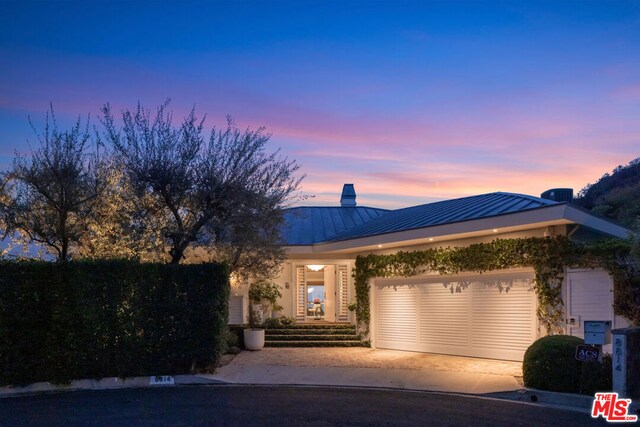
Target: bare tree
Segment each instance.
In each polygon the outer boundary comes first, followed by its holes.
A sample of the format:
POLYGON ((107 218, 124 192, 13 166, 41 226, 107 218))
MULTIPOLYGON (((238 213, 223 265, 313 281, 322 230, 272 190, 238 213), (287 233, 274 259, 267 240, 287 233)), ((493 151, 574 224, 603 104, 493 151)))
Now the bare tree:
MULTIPOLYGON (((108 104, 103 107, 104 136, 122 158, 137 196, 150 195, 164 207, 168 220, 164 233, 170 244, 170 262, 176 264, 183 260, 186 249, 195 244, 212 245, 219 243, 233 244, 234 240, 227 237, 239 235, 240 228, 260 230, 262 219, 271 215, 277 218, 282 215, 281 209, 290 201, 302 178, 295 177, 299 167, 295 162, 281 157, 279 151, 267 152, 266 145, 271 136, 263 129, 239 131, 230 117, 224 130, 213 129, 208 140, 203 137, 204 119, 198 119, 193 109, 178 127, 174 127, 167 102, 158 108, 154 118, 140 104, 134 112, 124 111, 122 115, 122 126, 118 127, 108 104), (237 223, 241 214, 243 219, 241 224, 237 223)), ((242 239, 236 239, 240 247, 251 247, 242 239)))
POLYGON ((104 188, 104 183, 99 174, 99 148, 93 145, 88 131, 89 119, 83 128, 80 117, 70 130, 62 131, 58 129, 52 106, 47 114, 43 133, 39 133, 32 123, 32 127, 37 137, 39 145, 29 156, 16 155, 12 170, 7 174, 12 186, 9 190, 10 201, 4 204, 3 211, 8 229, 22 235, 28 243, 36 243, 42 245, 49 251, 55 254, 59 262, 68 260, 73 246, 79 241, 85 230, 84 221, 91 215, 94 202, 104 188))

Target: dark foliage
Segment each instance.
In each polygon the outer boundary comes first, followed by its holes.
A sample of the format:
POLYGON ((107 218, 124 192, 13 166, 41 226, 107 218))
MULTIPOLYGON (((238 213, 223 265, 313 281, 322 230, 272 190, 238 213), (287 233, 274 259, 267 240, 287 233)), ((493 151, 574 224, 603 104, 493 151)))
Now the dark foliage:
POLYGON ((229 288, 227 267, 217 264, 184 265, 142 264, 126 261, 84 261, 59 264, 39 262, 0 262, 0 384, 23 384, 41 381, 64 383, 74 379, 187 373, 215 367, 224 345, 227 316, 227 304, 229 288))
POLYGON ((582 339, 575 337, 563 335, 545 336, 534 342, 526 351, 523 362, 524 385, 528 387, 544 390, 564 392, 578 392, 581 369, 580 362, 575 359, 576 346, 584 343, 582 339))
POLYGON ((617 221, 629 227, 637 228, 640 215, 640 158, 631 161, 627 166, 618 166, 611 174, 606 173, 594 184, 590 184, 581 190, 574 203, 597 214, 617 221))
POLYGON ((584 362, 582 365, 580 380, 580 392, 583 394, 592 395, 597 392, 604 392, 612 390, 612 358, 609 354, 604 355, 602 363, 596 362, 584 362))
POLYGON ((592 394, 597 391, 610 391, 612 378, 611 361, 610 356, 605 356, 602 364, 597 362, 581 362, 575 359, 576 346, 585 343, 582 339, 576 337, 564 335, 554 335, 541 338, 532 344, 525 353, 523 364, 524 386, 543 390, 575 393, 592 394))

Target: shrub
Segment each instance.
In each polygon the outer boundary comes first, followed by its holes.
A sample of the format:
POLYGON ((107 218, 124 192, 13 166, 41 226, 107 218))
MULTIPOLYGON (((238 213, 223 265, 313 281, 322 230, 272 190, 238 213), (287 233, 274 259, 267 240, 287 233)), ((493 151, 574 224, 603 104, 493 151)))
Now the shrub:
POLYGON ((296 322, 296 321, 295 317, 287 316, 280 316, 279 320, 281 325, 286 326, 294 325, 296 322))
POLYGON ((264 325, 266 329, 276 329, 281 328, 295 324, 295 318, 282 315, 277 318, 270 318, 265 320, 264 325))
POLYGON ((245 326, 243 325, 230 325, 229 328, 229 333, 235 335, 235 339, 233 340, 238 344, 236 344, 238 348, 244 348, 244 333, 243 333, 245 326))
POLYGON ((581 363, 575 359, 576 346, 583 343, 582 339, 576 337, 563 335, 554 335, 541 338, 534 342, 527 350, 524 357, 523 366, 524 384, 528 387, 544 390, 564 392, 578 392, 581 372, 581 363))
POLYGON ((609 354, 604 354, 602 363, 596 362, 583 362, 580 377, 580 392, 584 394, 592 395, 596 392, 612 391, 612 358, 609 354))
POLYGON ((276 329, 281 327, 282 325, 279 319, 277 318, 266 318, 264 322, 264 327, 267 329, 276 329))
POLYGON ((224 345, 229 287, 227 268, 217 264, 182 265, 144 264, 128 261, 84 261, 61 264, 38 262, 0 262, 0 384, 24 384, 39 381, 62 383, 81 378, 121 377, 143 375, 180 374, 209 368, 216 365, 224 345))
POLYGON ((277 304, 277 299, 282 297, 279 286, 277 284, 263 280, 251 284, 248 295, 251 303, 249 314, 250 328, 258 328, 262 327, 267 319, 265 318, 266 310, 270 309, 277 312, 283 308, 277 304))

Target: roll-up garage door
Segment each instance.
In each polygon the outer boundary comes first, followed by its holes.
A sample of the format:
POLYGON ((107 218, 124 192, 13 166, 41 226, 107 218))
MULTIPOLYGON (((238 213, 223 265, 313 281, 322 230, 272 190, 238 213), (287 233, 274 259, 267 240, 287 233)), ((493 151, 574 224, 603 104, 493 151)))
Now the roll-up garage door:
POLYGON ((434 279, 419 281, 375 282, 373 337, 376 348, 383 348, 510 360, 522 360, 525 351, 537 337, 537 324, 535 312, 536 303, 531 273, 508 276, 484 276, 448 278, 446 282, 437 283, 434 279))

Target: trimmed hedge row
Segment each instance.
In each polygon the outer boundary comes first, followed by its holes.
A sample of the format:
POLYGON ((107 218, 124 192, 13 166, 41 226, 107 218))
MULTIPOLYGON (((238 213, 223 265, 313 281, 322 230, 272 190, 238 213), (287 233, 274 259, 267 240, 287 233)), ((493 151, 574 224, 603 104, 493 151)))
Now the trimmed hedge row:
POLYGON ((36 262, 0 262, 0 384, 25 384, 40 381, 63 383, 80 378, 124 377, 142 375, 181 374, 215 367, 224 345, 228 308, 229 285, 227 267, 217 264, 179 265, 143 264, 130 261, 82 261, 63 264, 36 262))

